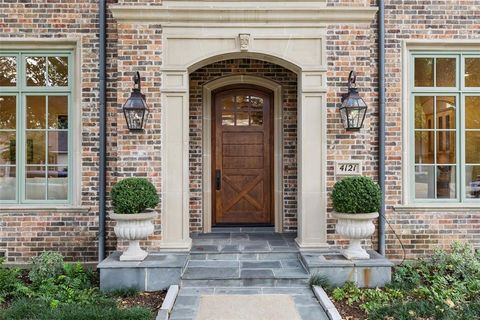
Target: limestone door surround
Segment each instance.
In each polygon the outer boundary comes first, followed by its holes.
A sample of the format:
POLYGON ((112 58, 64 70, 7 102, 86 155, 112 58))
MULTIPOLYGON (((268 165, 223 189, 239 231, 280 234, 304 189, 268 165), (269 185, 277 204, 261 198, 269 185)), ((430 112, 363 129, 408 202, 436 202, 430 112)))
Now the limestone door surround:
POLYGON ((179 0, 163 2, 161 6, 130 5, 110 5, 114 18, 123 23, 161 25, 162 31, 162 76, 161 91, 162 117, 162 250, 188 250, 192 244, 189 234, 189 73, 205 65, 226 59, 251 58, 268 61, 285 67, 298 74, 298 235, 296 240, 301 249, 326 247, 326 79, 327 65, 325 52, 326 48, 326 26, 333 23, 358 23, 369 24, 377 11, 376 7, 326 7, 325 1, 284 1, 276 0, 253 3, 237 1, 194 1, 179 0))

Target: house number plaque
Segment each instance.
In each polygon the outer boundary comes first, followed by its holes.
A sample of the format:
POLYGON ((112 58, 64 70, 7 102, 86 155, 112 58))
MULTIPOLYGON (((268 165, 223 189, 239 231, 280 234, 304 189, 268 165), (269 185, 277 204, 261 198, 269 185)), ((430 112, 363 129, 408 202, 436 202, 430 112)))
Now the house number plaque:
POLYGON ((335 174, 338 176, 354 176, 361 175, 362 173, 362 165, 361 161, 357 161, 351 160, 349 161, 337 161, 335 165, 335 174))

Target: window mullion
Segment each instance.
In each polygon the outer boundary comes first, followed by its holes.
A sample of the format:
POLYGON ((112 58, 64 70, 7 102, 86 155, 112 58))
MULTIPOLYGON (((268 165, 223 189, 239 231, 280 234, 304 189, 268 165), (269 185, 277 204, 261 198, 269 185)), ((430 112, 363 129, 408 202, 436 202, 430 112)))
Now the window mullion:
MULTIPOLYGON (((434 198, 436 201, 437 197, 437 189, 438 185, 437 178, 437 168, 438 170, 437 161, 437 109, 437 96, 435 93, 433 96, 433 130, 434 146, 433 150, 434 154, 434 166, 433 164, 434 171, 433 176, 434 174, 434 198)), ((434 76, 434 80, 435 82, 435 78, 434 76)), ((434 70, 435 72, 435 67, 434 70)))
MULTIPOLYGON (((46 95, 45 104, 45 130, 44 128, 45 136, 45 174, 44 178, 45 184, 44 186, 45 190, 45 199, 43 200, 48 200, 48 178, 47 180, 48 174, 48 146, 49 140, 48 133, 49 135, 48 124, 48 113, 49 99, 49 95, 46 95)), ((47 79, 47 86, 48 84, 48 77, 47 79)), ((47 61, 47 65, 48 67, 48 63, 47 61)))

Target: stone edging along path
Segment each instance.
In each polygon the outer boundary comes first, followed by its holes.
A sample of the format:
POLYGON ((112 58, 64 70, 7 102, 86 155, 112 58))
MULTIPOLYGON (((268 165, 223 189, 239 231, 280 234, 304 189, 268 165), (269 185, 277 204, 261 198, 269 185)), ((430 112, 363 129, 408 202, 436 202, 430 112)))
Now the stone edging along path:
POLYGON ((321 305, 330 320, 342 320, 342 318, 335 306, 326 293, 321 287, 317 286, 313 286, 312 289, 314 293, 321 305))

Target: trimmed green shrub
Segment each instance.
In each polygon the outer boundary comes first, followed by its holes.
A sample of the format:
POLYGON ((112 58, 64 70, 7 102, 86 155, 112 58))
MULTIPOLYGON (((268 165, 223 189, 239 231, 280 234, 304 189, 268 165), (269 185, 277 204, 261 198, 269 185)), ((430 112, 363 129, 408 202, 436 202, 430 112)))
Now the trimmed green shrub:
POLYGON ((31 270, 28 275, 30 279, 34 285, 39 285, 41 282, 50 278, 54 278, 63 273, 63 266, 64 264, 63 257, 60 253, 48 251, 43 253, 36 257, 32 258, 32 266, 31 270))
POLYGON ((91 305, 76 304, 64 305, 52 309, 48 304, 40 300, 30 299, 22 299, 15 301, 8 309, 0 311, 0 320, 22 320, 26 319, 45 320, 134 320, 148 320, 152 319, 152 313, 149 309, 140 307, 135 307, 127 309, 121 309, 116 306, 114 301, 107 301, 91 305))
POLYGON ((155 208, 159 202, 159 196, 153 184, 145 178, 137 178, 133 177, 124 179, 116 183, 113 187, 110 194, 111 196, 114 212, 118 214, 134 214, 139 213, 148 208, 155 208))
POLYGON ((339 213, 370 213, 379 211, 381 200, 381 192, 379 186, 371 178, 360 176, 355 177, 347 177, 337 182, 334 186, 331 196, 334 210, 339 213))

